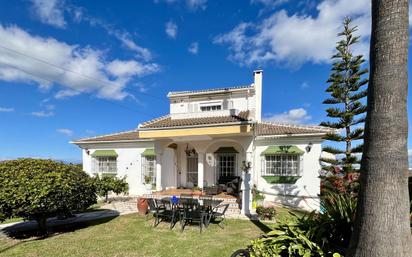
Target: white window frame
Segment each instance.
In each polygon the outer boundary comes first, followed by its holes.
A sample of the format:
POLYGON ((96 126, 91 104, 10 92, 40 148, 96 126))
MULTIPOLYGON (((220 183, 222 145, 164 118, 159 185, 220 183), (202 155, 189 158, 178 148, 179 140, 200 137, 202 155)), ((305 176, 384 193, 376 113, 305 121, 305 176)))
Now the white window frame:
POLYGON ((218 153, 216 157, 217 157, 217 170, 218 178, 222 177, 222 175, 224 175, 223 177, 233 176, 237 176, 237 154, 235 153, 218 153), (227 159, 225 160, 220 159, 222 158, 230 158, 228 157, 233 157, 233 161, 227 159))
POLYGON ((142 172, 142 181, 143 185, 145 182, 145 178, 146 176, 150 176, 150 172, 152 172, 151 178, 152 177, 151 183, 153 186, 156 182, 156 156, 141 156, 142 172))
POLYGON ((218 111, 223 110, 223 102, 221 101, 215 101, 213 102, 208 102, 200 103, 199 109, 201 112, 218 111))
POLYGON ((107 156, 103 157, 93 157, 92 169, 94 174, 96 174, 100 176, 103 175, 117 175, 117 157, 113 156, 107 156))
POLYGON ((301 174, 302 159, 302 155, 298 154, 273 154, 271 155, 264 155, 262 159, 262 176, 300 176, 301 174))

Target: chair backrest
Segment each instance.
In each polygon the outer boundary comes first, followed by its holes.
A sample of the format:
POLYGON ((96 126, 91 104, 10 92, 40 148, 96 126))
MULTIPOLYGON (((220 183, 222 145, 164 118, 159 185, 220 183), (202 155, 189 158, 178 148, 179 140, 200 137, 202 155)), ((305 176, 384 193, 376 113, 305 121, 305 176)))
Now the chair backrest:
POLYGON ((181 193, 180 198, 193 199, 193 195, 189 194, 182 194, 181 193))
POLYGON ((147 199, 148 201, 148 206, 150 211, 152 211, 156 210, 156 204, 154 199, 153 198, 149 198, 147 199))
POLYGON ((216 206, 213 209, 214 212, 224 215, 226 212, 229 206, 229 204, 220 204, 216 206))

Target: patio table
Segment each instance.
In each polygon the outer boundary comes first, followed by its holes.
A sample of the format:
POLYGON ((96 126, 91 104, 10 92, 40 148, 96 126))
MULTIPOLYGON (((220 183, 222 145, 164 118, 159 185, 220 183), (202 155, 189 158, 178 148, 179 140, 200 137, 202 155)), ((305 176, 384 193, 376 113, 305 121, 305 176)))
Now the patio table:
MULTIPOLYGON (((174 217, 178 212, 182 230, 183 232, 185 226, 188 222, 192 222, 194 221, 199 222, 200 230, 201 232, 203 225, 208 226, 209 217, 214 207, 218 206, 223 200, 216 200, 208 198, 202 198, 198 199, 194 198, 185 198, 179 197, 173 196, 175 197, 166 197, 161 199, 166 205, 170 206, 169 208, 173 211, 174 217)), ((170 220, 174 223, 175 218, 170 220)), ((174 224, 170 226, 173 227, 174 224)))

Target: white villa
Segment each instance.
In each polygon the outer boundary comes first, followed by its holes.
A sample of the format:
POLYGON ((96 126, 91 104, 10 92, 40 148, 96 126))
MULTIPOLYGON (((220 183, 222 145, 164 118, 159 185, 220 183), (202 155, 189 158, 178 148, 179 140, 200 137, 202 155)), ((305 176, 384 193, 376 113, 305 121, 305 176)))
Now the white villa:
POLYGON ((139 196, 147 193, 147 188, 153 186, 153 190, 158 191, 176 188, 199 188, 206 191, 235 180, 241 181, 238 187, 227 191, 233 193, 248 202, 241 207, 249 206, 251 199, 241 192, 246 191, 250 195, 250 187, 254 186, 265 195, 265 201, 280 203, 310 210, 319 208, 320 179, 319 178, 322 136, 333 131, 325 127, 276 124, 262 121, 262 70, 254 71, 253 83, 244 86, 190 91, 171 92, 167 95, 170 101, 170 114, 143 123, 133 130, 78 140, 71 142, 81 147, 83 154, 83 167, 86 172, 93 175, 114 175, 127 178, 130 196, 139 196), (245 177, 243 169, 245 163, 250 163, 249 175, 245 177))

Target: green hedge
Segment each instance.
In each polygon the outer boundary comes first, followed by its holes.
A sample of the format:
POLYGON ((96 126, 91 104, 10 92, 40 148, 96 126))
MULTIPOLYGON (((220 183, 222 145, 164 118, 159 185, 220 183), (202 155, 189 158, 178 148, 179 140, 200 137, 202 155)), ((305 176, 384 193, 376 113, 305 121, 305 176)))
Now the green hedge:
POLYGON ((296 183, 296 181, 302 176, 262 176, 266 181, 267 183, 274 184, 292 184, 296 183))

